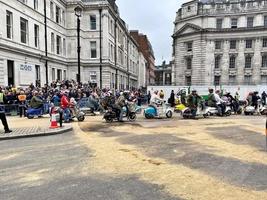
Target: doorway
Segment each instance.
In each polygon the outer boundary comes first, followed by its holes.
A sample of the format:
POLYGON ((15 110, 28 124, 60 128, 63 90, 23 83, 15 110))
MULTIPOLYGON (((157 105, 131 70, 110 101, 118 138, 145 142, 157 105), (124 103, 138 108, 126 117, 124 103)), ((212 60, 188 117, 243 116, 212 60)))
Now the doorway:
POLYGON ((35 71, 36 75, 35 73, 36 82, 36 86, 39 87, 40 87, 41 83, 40 85, 41 81, 40 74, 40 65, 35 65, 35 71))
POLYGON ((7 61, 7 68, 8 82, 8 86, 12 86, 10 85, 14 86, 14 77, 15 79, 14 74, 14 61, 8 60, 7 61))
POLYGON ((62 70, 58 69, 57 72, 57 80, 62 80, 62 70))

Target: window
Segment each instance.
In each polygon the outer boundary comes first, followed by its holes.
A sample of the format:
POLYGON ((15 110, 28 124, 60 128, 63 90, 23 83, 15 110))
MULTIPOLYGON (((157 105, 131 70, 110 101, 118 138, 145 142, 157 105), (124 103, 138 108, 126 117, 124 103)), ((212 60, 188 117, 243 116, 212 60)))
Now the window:
POLYGON ((220 78, 222 77, 218 76, 215 76, 214 79, 214 85, 220 85, 220 78))
POLYGON ((37 10, 38 10, 38 0, 34 0, 34 9, 37 10))
POLYGON ((262 67, 265 68, 267 67, 267 55, 263 55, 262 58, 262 67))
POLYGON ((55 79, 55 68, 52 68, 52 81, 56 80, 55 79))
POLYGON ((55 51, 55 40, 54 33, 51 33, 51 52, 54 53, 55 51))
POLYGON ((231 28, 237 28, 237 23, 238 19, 236 18, 232 18, 231 21, 231 28))
POLYGON ((50 16, 51 20, 54 20, 54 4, 51 0, 50 5, 50 16))
POLYGON ((20 18, 20 25, 21 39, 21 43, 22 43, 26 44, 28 41, 28 21, 26 19, 22 18, 20 18))
POLYGON ((191 6, 188 6, 187 8, 187 12, 191 12, 191 6))
POLYGON ((187 47, 187 51, 190 52, 192 51, 192 42, 188 42, 186 43, 187 47))
POLYGON ((62 23, 65 27, 65 11, 62 11, 62 23))
POLYGON ((56 43, 57 47, 56 51, 58 55, 62 53, 61 41, 61 37, 57 35, 56 39, 56 43))
POLYGON ((35 24, 34 27, 34 35, 35 47, 37 47, 38 49, 39 45, 39 26, 35 24))
POLYGON ((264 16, 264 27, 267 27, 267 16, 264 16))
POLYGON ((97 81, 97 75, 95 71, 91 72, 90 73, 90 82, 92 83, 96 83, 97 81))
POLYGON ((215 41, 215 49, 218 49, 216 50, 221 49, 221 41, 215 41))
POLYGON ((90 42, 91 52, 91 58, 97 58, 97 54, 96 41, 92 41, 90 42))
POLYGON ((63 38, 63 55, 66 56, 66 40, 67 39, 63 38))
POLYGON ((245 68, 251 68, 252 62, 252 57, 249 55, 248 54, 245 58, 245 68))
POLYGON ((253 27, 253 25, 254 17, 247 17, 247 27, 249 28, 253 27))
POLYGON ((12 39, 13 37, 13 14, 11 12, 7 11, 6 12, 6 22, 7 34, 7 38, 12 39))
POLYGON ((236 40, 231 40, 230 43, 230 49, 236 49, 236 40))
POLYGON ((215 69, 221 68, 220 67, 221 56, 217 56, 215 57, 215 61, 214 65, 215 69))
POLYGON ((252 40, 250 39, 248 40, 246 40, 246 48, 252 48, 252 40))
POLYGON ((61 22, 60 13, 60 9, 57 5, 56 8, 56 23, 60 23, 61 22))
POLYGON ((263 47, 267 47, 267 38, 263 38, 263 42, 262 45, 263 47))
POLYGON ((92 30, 96 30, 96 16, 95 15, 91 15, 90 18, 90 29, 92 30))
POLYGON ((229 68, 235 68, 236 57, 234 56, 230 56, 229 63, 229 68))
POLYGON ((67 73, 65 69, 63 72, 63 79, 66 80, 67 80, 67 73))
POLYGON ((186 86, 191 86, 192 82, 191 80, 191 76, 187 76, 185 77, 186 79, 186 84, 185 82, 186 86))
POLYGON ((236 76, 234 75, 229 75, 229 85, 235 85, 236 83, 236 76))
POLYGON ((188 70, 192 69, 192 58, 188 57, 187 59, 186 57, 186 66, 188 70))
POLYGON ((252 83, 252 76, 250 75, 245 75, 244 78, 244 84, 249 85, 252 83))
POLYGON ((267 84, 267 75, 261 75, 261 83, 265 85, 267 84))
POLYGON ((222 29, 222 25, 223 19, 216 19, 216 28, 218 29, 222 29))

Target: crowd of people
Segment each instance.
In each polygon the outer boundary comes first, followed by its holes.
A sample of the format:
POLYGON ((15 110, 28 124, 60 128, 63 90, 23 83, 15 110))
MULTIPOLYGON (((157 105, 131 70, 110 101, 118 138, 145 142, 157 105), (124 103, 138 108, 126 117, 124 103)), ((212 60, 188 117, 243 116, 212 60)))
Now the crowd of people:
MULTIPOLYGON (((144 93, 140 90, 133 90, 129 91, 123 90, 110 90, 109 88, 105 88, 101 90, 97 87, 93 87, 89 84, 80 84, 73 80, 64 80, 62 81, 54 81, 49 85, 45 85, 42 87, 34 86, 34 84, 31 84, 27 87, 18 87, 12 86, 0 88, 0 102, 2 113, 4 113, 4 105, 14 104, 18 105, 19 109, 19 113, 20 117, 26 117, 26 111, 27 107, 35 109, 41 108, 44 104, 44 102, 50 102, 55 106, 59 106, 63 109, 64 113, 64 118, 65 122, 69 122, 71 119, 71 113, 72 109, 77 103, 80 99, 85 98, 89 98, 93 99, 98 102, 102 99, 114 97, 113 100, 108 100, 104 101, 113 104, 120 110, 121 110, 124 103, 125 99, 121 98, 127 96, 128 100, 135 100, 139 106, 141 104, 143 99, 144 93)), ((4 124, 6 132, 10 131, 5 122, 4 124)), ((2 121, 6 121, 1 116, 2 121)))
MULTIPOLYGON (((71 116, 74 107, 81 98, 90 98, 100 104, 104 110, 107 106, 111 106, 116 110, 119 115, 119 120, 122 121, 122 110, 126 100, 131 101, 135 101, 139 107, 145 99, 146 103, 152 105, 156 106, 157 101, 164 101, 165 95, 163 90, 150 92, 144 92, 140 90, 133 90, 129 91, 125 90, 115 90, 115 91, 105 88, 101 90, 97 87, 93 87, 89 84, 80 84, 73 80, 66 80, 62 81, 54 81, 49 85, 44 85, 44 87, 39 87, 32 84, 25 88, 8 87, 0 88, 0 116, 6 132, 12 131, 8 127, 5 117, 5 109, 4 104, 18 104, 20 117, 26 117, 26 111, 27 107, 35 109, 41 108, 44 104, 44 102, 49 102, 56 106, 58 106, 62 108, 64 112, 64 118, 65 122, 69 122, 71 120, 71 116)), ((208 98, 206 102, 207 106, 216 107, 219 111, 220 115, 223 116, 225 111, 226 102, 228 102, 234 111, 237 112, 240 99, 238 92, 237 91, 233 97, 228 91, 224 94, 219 90, 214 91, 213 89, 209 89, 208 98)), ((196 90, 193 89, 188 95, 183 90, 176 93, 172 89, 168 102, 173 108, 177 103, 177 96, 179 100, 179 103, 183 104, 191 109, 194 117, 196 114, 198 105, 202 99, 198 94, 196 90)), ((267 94, 264 91, 260 96, 258 92, 250 92, 246 100, 248 105, 257 107, 259 103, 259 99, 263 103, 261 104, 266 105, 267 94)))

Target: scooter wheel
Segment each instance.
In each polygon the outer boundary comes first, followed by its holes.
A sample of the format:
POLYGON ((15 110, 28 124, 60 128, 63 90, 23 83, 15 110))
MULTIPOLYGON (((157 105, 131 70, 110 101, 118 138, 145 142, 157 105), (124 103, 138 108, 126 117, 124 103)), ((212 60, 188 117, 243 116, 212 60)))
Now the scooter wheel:
POLYGON ((167 119, 168 118, 172 118, 172 112, 170 111, 169 110, 166 114, 167 119))
POLYGON ((35 117, 31 115, 27 115, 28 120, 29 119, 33 119, 35 117))
POLYGON ((129 117, 129 121, 135 121, 137 117, 135 113, 130 113, 129 117))
POLYGON ((79 120, 80 122, 85 120, 85 117, 83 116, 79 116, 78 118, 78 122, 79 120))
POLYGON ((151 119, 152 118, 149 114, 145 113, 145 118, 147 119, 151 119))
POLYGON ((112 123, 113 122, 113 118, 111 117, 106 117, 105 120, 107 123, 112 123))
POLYGON ((225 116, 230 116, 231 115, 231 111, 227 111, 225 114, 227 115, 225 116))

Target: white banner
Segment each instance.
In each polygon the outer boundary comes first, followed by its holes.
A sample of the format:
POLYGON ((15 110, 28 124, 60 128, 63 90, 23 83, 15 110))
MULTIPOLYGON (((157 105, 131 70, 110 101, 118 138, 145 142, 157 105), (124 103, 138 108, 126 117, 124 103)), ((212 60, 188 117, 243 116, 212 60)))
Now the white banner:
POLYGON ((19 64, 19 84, 22 85, 29 85, 30 83, 34 83, 35 85, 35 70, 34 65, 26 64, 19 64))

